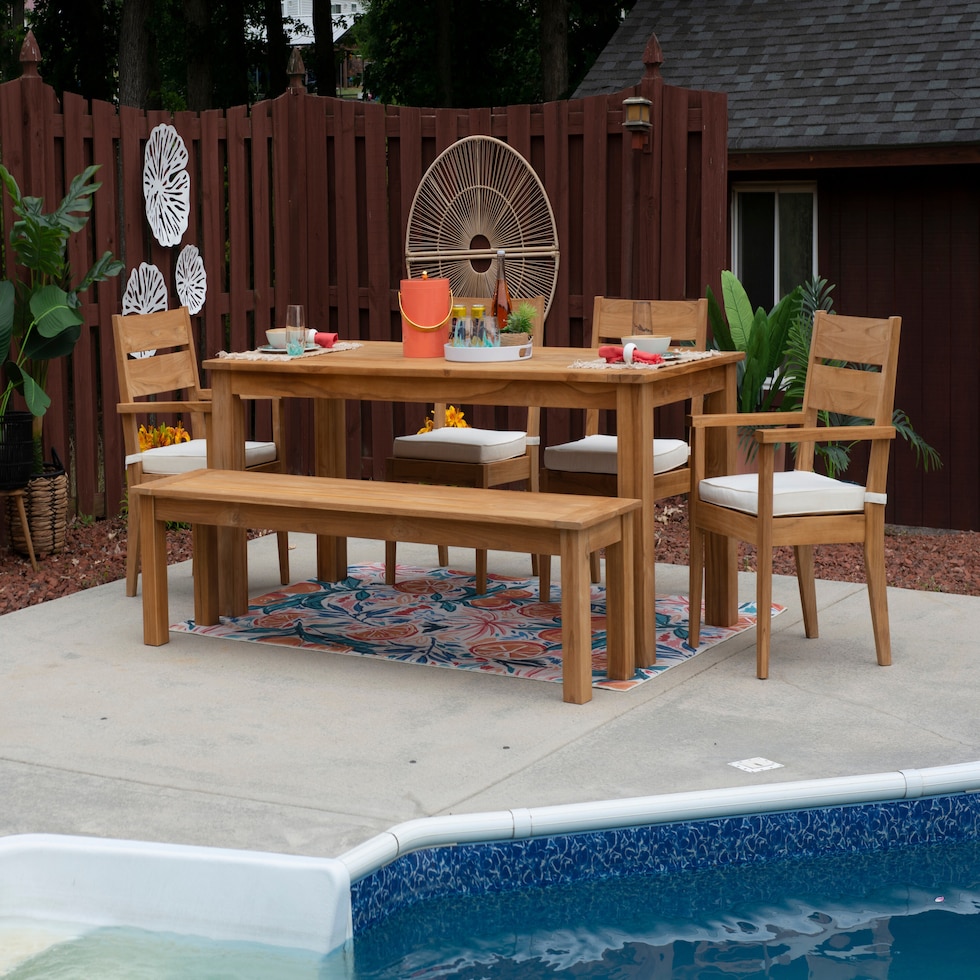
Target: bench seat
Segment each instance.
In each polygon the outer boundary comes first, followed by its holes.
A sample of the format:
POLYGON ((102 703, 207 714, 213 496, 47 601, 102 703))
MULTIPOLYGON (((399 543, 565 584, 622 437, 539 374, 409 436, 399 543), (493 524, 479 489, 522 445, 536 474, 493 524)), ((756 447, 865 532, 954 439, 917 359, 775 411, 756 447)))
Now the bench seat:
POLYGON ((584 703, 591 699, 592 662, 589 554, 606 548, 608 677, 623 680, 634 676, 632 560, 634 516, 641 501, 625 498, 514 492, 494 489, 376 482, 251 471, 200 469, 131 488, 144 502, 141 514, 144 555, 143 614, 145 644, 158 646, 169 641, 165 522, 185 521, 193 525, 195 618, 202 626, 218 623, 218 527, 258 527, 323 535, 412 542, 561 556, 563 695, 565 702, 584 703))

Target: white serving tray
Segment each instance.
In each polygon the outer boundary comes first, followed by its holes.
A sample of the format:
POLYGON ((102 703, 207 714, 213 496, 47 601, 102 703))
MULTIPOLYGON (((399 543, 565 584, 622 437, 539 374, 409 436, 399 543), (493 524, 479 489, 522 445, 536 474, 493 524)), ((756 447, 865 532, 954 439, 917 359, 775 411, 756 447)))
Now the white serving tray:
POLYGON ((533 343, 523 345, 488 347, 456 347, 449 344, 444 345, 445 359, 451 361, 480 362, 493 362, 518 360, 532 357, 533 343))

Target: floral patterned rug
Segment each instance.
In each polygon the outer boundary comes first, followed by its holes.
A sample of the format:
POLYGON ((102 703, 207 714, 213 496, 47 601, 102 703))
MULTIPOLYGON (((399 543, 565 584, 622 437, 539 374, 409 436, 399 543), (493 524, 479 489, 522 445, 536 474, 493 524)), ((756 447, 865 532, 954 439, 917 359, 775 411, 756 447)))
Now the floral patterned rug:
MULTIPOLYGON (((174 631, 442 667, 471 670, 561 683, 560 589, 553 585, 551 603, 539 602, 537 580, 490 575, 488 594, 477 594, 474 575, 444 568, 431 570, 399 565, 396 586, 385 586, 382 564, 354 565, 348 578, 335 584, 312 580, 294 584, 251 600, 248 614, 209 626, 196 626, 193 620, 171 626, 174 631)), ((696 651, 687 646, 688 612, 687 596, 657 596, 657 664, 638 669, 633 680, 615 682, 606 678, 604 587, 592 585, 593 644, 593 688, 627 691, 755 624, 755 603, 742 603, 737 624, 731 628, 702 626, 700 648, 696 651)), ((773 605, 774 616, 784 607, 773 605)))

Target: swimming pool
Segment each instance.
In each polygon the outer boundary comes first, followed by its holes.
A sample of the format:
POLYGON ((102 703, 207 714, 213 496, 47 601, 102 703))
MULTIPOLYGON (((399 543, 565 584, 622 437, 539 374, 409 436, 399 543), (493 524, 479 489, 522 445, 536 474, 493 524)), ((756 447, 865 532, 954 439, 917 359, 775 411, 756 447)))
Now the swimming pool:
POLYGON ((128 926, 335 953, 325 976, 345 976, 360 937, 413 906, 425 911, 427 901, 490 895, 522 901, 521 894, 573 888, 604 878, 628 883, 657 877, 669 881, 710 869, 734 869, 737 890, 750 871, 790 854, 815 860, 901 851, 911 844, 947 850, 980 841, 980 762, 952 766, 660 796, 421 819, 398 825, 336 858, 307 858, 172 845, 35 835, 0 839, 0 919, 24 917, 83 923, 86 927, 128 926))

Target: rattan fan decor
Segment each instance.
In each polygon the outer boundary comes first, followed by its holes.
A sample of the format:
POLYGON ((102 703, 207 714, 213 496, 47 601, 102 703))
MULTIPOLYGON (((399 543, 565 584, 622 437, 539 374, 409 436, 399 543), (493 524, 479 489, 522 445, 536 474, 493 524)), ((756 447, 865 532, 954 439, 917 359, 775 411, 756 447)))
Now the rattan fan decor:
POLYGON ((421 180, 409 212, 406 240, 406 261, 409 278, 418 278, 424 270, 431 276, 448 278, 454 296, 491 296, 497 275, 497 250, 505 249, 507 283, 513 298, 545 296, 547 314, 554 296, 559 266, 559 249, 554 215, 542 183, 524 157, 505 142, 490 136, 471 136, 453 143, 435 159, 421 180))

